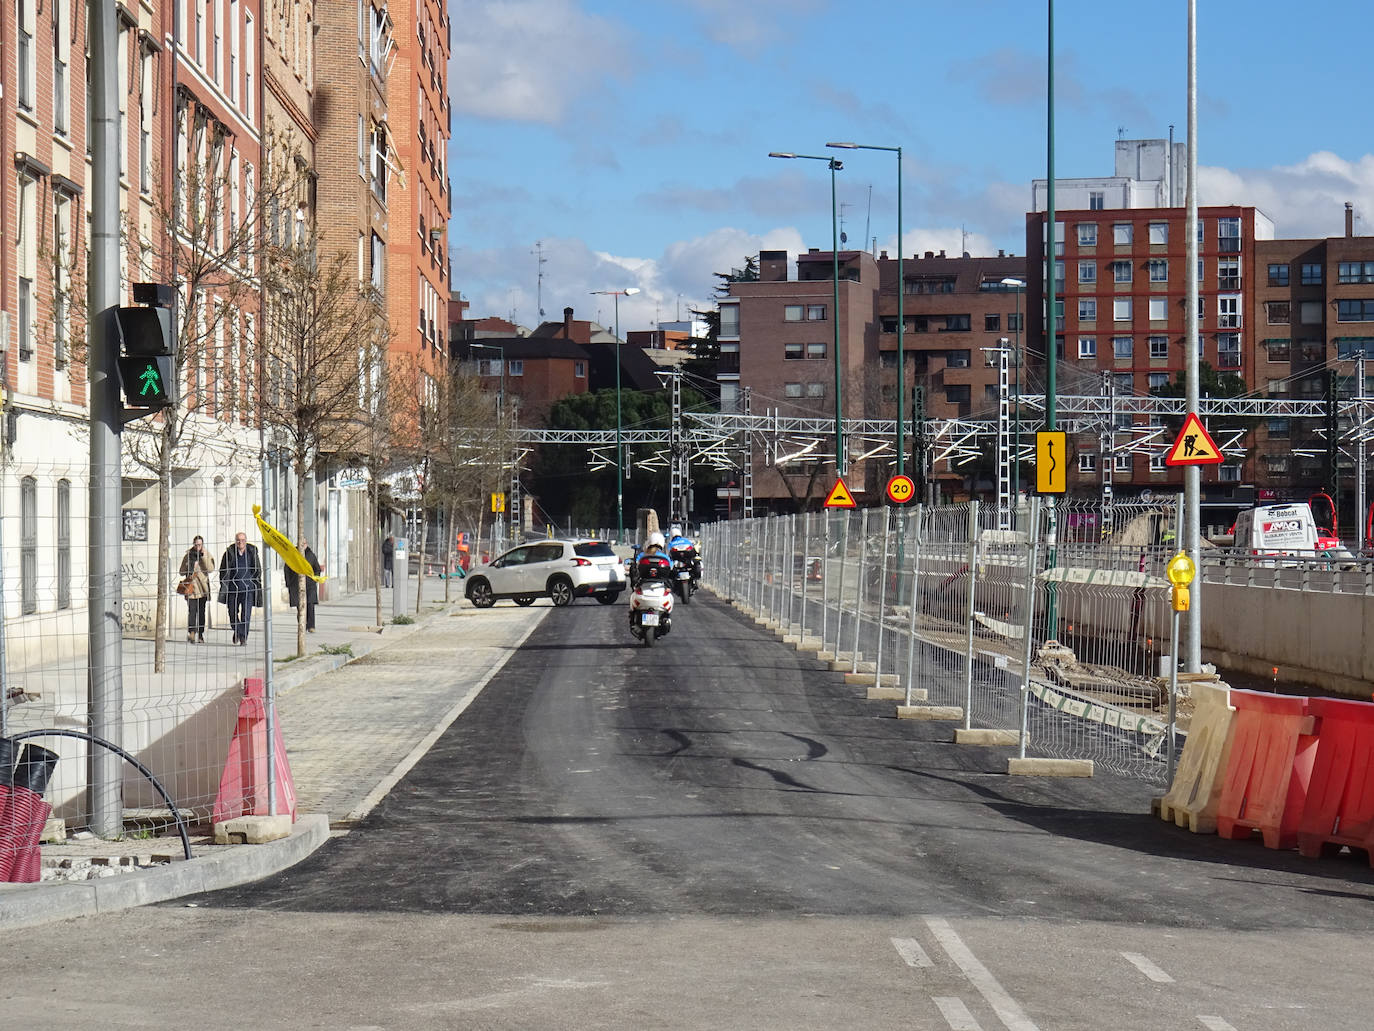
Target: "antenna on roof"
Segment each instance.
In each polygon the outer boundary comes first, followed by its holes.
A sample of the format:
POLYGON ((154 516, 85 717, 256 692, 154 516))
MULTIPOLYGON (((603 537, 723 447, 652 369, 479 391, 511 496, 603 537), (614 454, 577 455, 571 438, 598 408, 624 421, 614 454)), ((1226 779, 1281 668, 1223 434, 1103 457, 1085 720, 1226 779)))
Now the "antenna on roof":
POLYGON ((848 202, 840 202, 839 207, 839 224, 840 228, 839 239, 842 245, 847 243, 847 234, 844 229, 845 221, 845 209, 852 205, 848 202))
POLYGON ((1125 140, 1127 131, 1124 126, 1118 126, 1117 133, 1118 131, 1118 140, 1125 140))
POLYGON ((543 266, 547 263, 547 259, 542 256, 542 241, 536 241, 535 247, 531 253, 535 254, 537 258, 537 304, 538 314, 541 321, 544 320, 545 312, 542 306, 542 290, 543 266))

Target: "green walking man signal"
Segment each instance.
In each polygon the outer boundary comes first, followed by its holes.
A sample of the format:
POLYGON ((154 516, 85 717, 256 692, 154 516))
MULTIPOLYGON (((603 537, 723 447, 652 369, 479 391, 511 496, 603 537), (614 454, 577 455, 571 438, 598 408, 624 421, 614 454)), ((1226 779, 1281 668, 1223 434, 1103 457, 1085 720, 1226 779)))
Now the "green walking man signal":
POLYGON ((174 341, 175 337, 173 310, 175 300, 172 288, 159 284, 134 284, 134 299, 143 305, 117 308, 116 317, 122 352, 117 361, 126 409, 138 410, 125 416, 136 418, 175 405, 174 341))

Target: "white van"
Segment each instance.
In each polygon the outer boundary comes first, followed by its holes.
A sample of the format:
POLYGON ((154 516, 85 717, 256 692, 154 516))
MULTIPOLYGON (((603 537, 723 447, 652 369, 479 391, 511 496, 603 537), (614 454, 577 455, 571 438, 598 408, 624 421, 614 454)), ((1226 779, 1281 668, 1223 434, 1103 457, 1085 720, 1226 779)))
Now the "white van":
POLYGON ((1309 504, 1304 502, 1261 506, 1240 513, 1235 521, 1233 548, 1247 550, 1251 555, 1268 556, 1297 556, 1309 558, 1327 557, 1333 552, 1349 554, 1342 547, 1339 540, 1317 526, 1309 504))

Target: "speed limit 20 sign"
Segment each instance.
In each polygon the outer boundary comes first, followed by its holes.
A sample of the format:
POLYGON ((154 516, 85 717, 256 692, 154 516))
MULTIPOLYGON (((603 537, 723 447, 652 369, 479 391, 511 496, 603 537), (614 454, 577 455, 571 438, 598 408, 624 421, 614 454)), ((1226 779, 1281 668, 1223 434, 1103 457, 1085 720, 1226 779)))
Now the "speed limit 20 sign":
POLYGON ((886 495, 893 504, 904 505, 911 501, 915 495, 915 484, 911 477, 901 474, 896 474, 888 482, 886 488, 886 495))

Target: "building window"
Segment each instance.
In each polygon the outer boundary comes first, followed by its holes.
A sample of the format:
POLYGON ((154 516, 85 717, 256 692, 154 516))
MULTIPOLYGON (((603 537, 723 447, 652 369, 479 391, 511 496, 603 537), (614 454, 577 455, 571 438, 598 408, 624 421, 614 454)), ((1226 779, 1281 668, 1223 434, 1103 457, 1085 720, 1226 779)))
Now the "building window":
POLYGON ((1239 334, 1227 333, 1218 335, 1217 341, 1218 353, 1218 367, 1228 369, 1240 368, 1242 363, 1241 354, 1241 342, 1239 334))
POLYGON ((992 332, 1000 332, 1001 320, 999 314, 985 314, 985 331, 992 332))
POLYGON ((1305 263, 1301 265, 1300 279, 1301 285, 1321 285, 1323 281, 1322 270, 1322 265, 1318 263, 1305 263))
POLYGON ((1115 373, 1112 378, 1115 391, 1118 395, 1124 395, 1128 396, 1134 394, 1134 378, 1132 373, 1127 372, 1125 373, 1115 373))
POLYGON ((1321 301, 1302 301, 1300 307, 1300 323, 1304 325, 1320 325, 1323 321, 1323 307, 1321 301))
POLYGON ((381 294, 385 292, 385 266, 386 262, 385 245, 378 233, 372 232, 371 237, 371 255, 370 284, 374 290, 381 294))
POLYGON ((26 111, 32 111, 34 106, 34 68, 35 64, 33 15, 34 11, 34 0, 17 0, 16 9, 18 56, 17 83, 17 101, 20 108, 26 111))
POLYGON ((1153 360, 1162 360, 1168 358, 1168 337, 1161 335, 1152 335, 1148 337, 1149 357, 1153 360))
POLYGON ((1077 227, 1078 246, 1083 247, 1096 246, 1097 242, 1097 223, 1079 223, 1077 227))
POLYGON ((1081 473, 1091 473, 1096 471, 1097 467, 1097 457, 1096 453, 1088 452, 1083 452, 1078 455, 1078 471, 1081 473))
POLYGON ((37 506, 37 482, 32 476, 25 476, 21 482, 21 532, 20 536, 21 554, 21 612, 26 615, 36 613, 38 609, 37 594, 37 545, 38 529, 37 506))
POLYGON ((947 332, 969 331, 971 327, 971 317, 967 314, 961 314, 957 315, 948 315, 944 316, 945 324, 942 331, 947 332))
POLYGON ((524 373, 524 364, 523 360, 516 359, 508 360, 507 367, 508 376, 517 377, 521 377, 524 373))
POLYGON ((1167 299, 1162 297, 1152 297, 1148 299, 1148 316, 1151 322, 1159 322, 1167 320, 1167 299))
POLYGON ((1267 421, 1267 431, 1269 439, 1288 439, 1290 435, 1290 422, 1288 418, 1274 418, 1267 421))
POLYGON ((1283 475, 1289 473, 1289 456, 1285 455, 1271 455, 1265 456, 1266 469, 1269 474, 1274 475, 1283 475))
POLYGON ((1148 388, 1152 394, 1158 389, 1168 387, 1170 383, 1170 374, 1167 372, 1150 372, 1147 379, 1148 388))
POLYGON ((1265 303, 1266 313, 1266 320, 1269 325, 1285 325, 1290 322, 1291 314, 1290 301, 1272 301, 1265 303))
POLYGON ((1242 317, 1240 311, 1240 305, 1241 299, 1239 295, 1220 295, 1218 299, 1218 328, 1227 329, 1236 329, 1242 327, 1242 317))
POLYGON ((1166 283, 1168 280, 1168 259, 1150 259, 1148 263, 1149 277, 1150 282, 1155 283, 1166 283))
POLYGON ((1078 318, 1080 322, 1095 321, 1097 317, 1097 303, 1096 299, 1090 298, 1083 298, 1078 301, 1078 318))
POLYGON ((18 338, 19 360, 22 362, 31 360, 33 353, 33 280, 22 276, 18 280, 19 291, 18 296, 18 338))
POLYGON ((1113 242, 1115 246, 1130 246, 1133 238, 1133 226, 1129 223, 1115 223, 1113 226, 1113 242))
POLYGON ((784 384, 784 395, 788 398, 801 398, 803 395, 803 388, 801 383, 797 382, 793 382, 784 384))
POLYGON ((1241 219, 1236 217, 1217 218, 1218 250, 1223 253, 1238 253, 1241 248, 1241 219))
POLYGON ((1096 263, 1092 261, 1080 261, 1078 264, 1078 282, 1081 284, 1090 284, 1096 282, 1096 263))
POLYGON ((939 277, 920 277, 907 279, 904 286, 904 292, 909 295, 914 294, 939 294, 954 293, 956 286, 956 277, 941 276, 939 277))
POLYGON ((373 127, 371 138, 371 185, 373 193, 381 203, 386 204, 390 163, 386 127, 377 122, 373 127))
POLYGON ((826 393, 825 383, 808 383, 806 386, 806 396, 809 398, 824 398, 826 393))
POLYGON ((1286 338, 1276 338, 1265 341, 1268 361, 1273 362, 1290 362, 1291 350, 1291 341, 1286 338))
POLYGON ((1149 463, 1149 471, 1152 473, 1160 473, 1167 472, 1166 457, 1164 454, 1150 456, 1149 463))
POLYGON ((576 361, 574 364, 574 374, 575 378, 586 378, 586 363, 582 361, 576 361))
POLYGON ((1081 359, 1092 359, 1096 357, 1096 341, 1095 337, 1078 337, 1078 357, 1081 359))
POLYGON ((739 337, 739 304, 722 304, 719 309, 720 322, 719 337, 739 337))
POLYGON ((1286 264, 1269 264, 1267 268, 1268 286, 1285 287, 1289 286, 1289 266, 1286 264))
POLYGON ((1113 278, 1115 283, 1128 283, 1132 282, 1133 271, 1132 264, 1128 261, 1117 261, 1112 263, 1113 271, 1113 278))
POLYGON ((1374 283, 1374 261, 1361 262, 1357 261, 1338 263, 1338 283, 1345 284, 1351 284, 1374 283))
POLYGON ((1217 261, 1218 272, 1217 288, 1223 290, 1240 290, 1241 284, 1240 259, 1232 258, 1222 258, 1217 261))
POLYGON ((1165 222, 1151 222, 1148 226, 1148 230, 1149 244, 1153 246, 1160 246, 1168 244, 1168 224, 1165 222))
POLYGON ((1089 210, 1103 210, 1105 207, 1105 195, 1103 191, 1090 191, 1089 196, 1089 210))
POLYGON ((1132 469, 1132 456, 1128 454, 1117 454, 1114 459, 1115 470, 1118 472, 1125 472, 1129 473, 1132 469))
POLYGON ((807 321, 824 321, 826 318, 826 305, 808 305, 806 311, 806 317, 807 321))
POLYGON ((971 398, 971 387, 967 384, 960 385, 946 385, 944 389, 945 398, 946 402, 953 404, 965 404, 970 402, 971 398))
POLYGON ((1115 336, 1112 338, 1113 350, 1113 355, 1116 360, 1128 360, 1132 358, 1133 354, 1133 337, 1129 336, 1115 336))
POLYGON ((806 358, 814 360, 824 360, 827 356, 827 345, 824 343, 812 342, 806 344, 806 358))
POLYGON ((946 356, 946 365, 950 368, 970 368, 970 351, 966 350, 950 350, 946 356))
POLYGON ((803 358, 804 354, 803 344, 799 343, 786 343, 784 346, 784 360, 799 360, 803 358))
POLYGON ((1233 464, 1224 464, 1218 467, 1218 476, 1219 482, 1241 482, 1241 466, 1233 464))
POLYGON ((1132 302, 1131 298, 1117 298, 1113 300, 1113 319, 1117 322, 1130 322, 1132 319, 1132 302))
POLYGON ((66 479, 60 479, 57 485, 56 507, 57 519, 57 609, 67 609, 71 607, 71 482, 66 479))
POLYGON ((1374 321, 1374 299, 1339 299, 1337 306, 1337 321, 1342 323, 1374 321))

